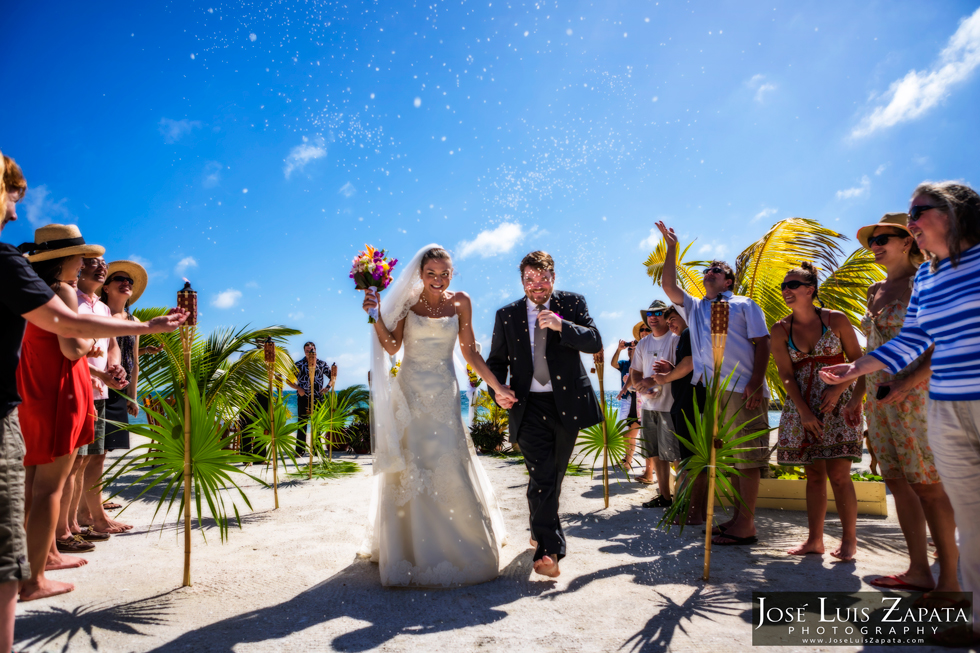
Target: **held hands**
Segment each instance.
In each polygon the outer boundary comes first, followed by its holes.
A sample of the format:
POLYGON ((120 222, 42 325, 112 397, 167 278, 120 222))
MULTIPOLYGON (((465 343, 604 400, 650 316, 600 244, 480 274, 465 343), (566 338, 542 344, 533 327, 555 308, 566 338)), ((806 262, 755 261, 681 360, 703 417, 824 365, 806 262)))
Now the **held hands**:
POLYGON ((365 290, 365 297, 362 303, 362 308, 366 313, 370 313, 371 309, 378 309, 380 312, 380 296, 378 293, 376 288, 370 287, 365 290))
POLYGON ((663 221, 659 221, 655 224, 663 236, 666 245, 668 249, 677 245, 678 239, 673 229, 667 227, 663 221))
POLYGON ((856 367, 852 362, 838 365, 826 366, 819 371, 820 378, 828 385, 838 385, 855 379, 860 375, 857 371, 856 367))
POLYGON ((562 331, 562 320, 554 312, 547 310, 541 310, 538 315, 538 323, 541 328, 545 328, 560 332, 562 331))
POLYGON ((832 412, 837 405, 841 396, 847 389, 850 385, 841 384, 839 385, 827 386, 822 393, 821 400, 820 412, 825 414, 832 412))
POLYGON ((103 380, 110 387, 119 390, 126 388, 129 384, 125 370, 119 365, 109 365, 103 380))
POLYGON ((514 393, 508 385, 501 385, 500 387, 494 390, 495 400, 500 407, 508 410, 518 403, 516 395, 514 393))

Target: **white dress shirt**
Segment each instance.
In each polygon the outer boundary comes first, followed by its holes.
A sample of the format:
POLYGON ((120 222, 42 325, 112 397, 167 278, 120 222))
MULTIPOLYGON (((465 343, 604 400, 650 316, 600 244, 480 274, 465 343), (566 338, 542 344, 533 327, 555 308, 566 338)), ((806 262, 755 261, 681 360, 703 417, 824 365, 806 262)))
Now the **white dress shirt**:
MULTIPOLYGON (((539 311, 534 303, 528 298, 526 298, 528 324, 531 349, 532 365, 534 358, 534 332, 539 311)), ((545 385, 540 384, 537 380, 532 377, 530 392, 553 392, 553 387, 549 377, 549 382, 545 385)), ((550 299, 544 303, 545 309, 550 310, 550 299)))

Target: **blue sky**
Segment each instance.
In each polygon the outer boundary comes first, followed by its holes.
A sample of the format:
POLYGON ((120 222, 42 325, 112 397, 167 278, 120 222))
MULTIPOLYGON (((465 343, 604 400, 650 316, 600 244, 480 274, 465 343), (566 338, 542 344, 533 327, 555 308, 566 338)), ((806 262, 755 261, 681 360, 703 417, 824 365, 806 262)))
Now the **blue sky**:
POLYGON ((151 282, 140 305, 171 305, 185 275, 200 292, 202 328, 283 323, 305 332, 291 347, 313 338, 323 357, 340 362, 343 385, 365 380, 369 331, 348 274, 351 257, 367 242, 405 260, 430 241, 456 252, 456 288, 475 298, 477 338, 488 344, 495 309, 521 295, 517 265, 524 253, 541 247, 556 256, 559 287, 584 293, 608 346, 628 335, 639 310, 657 296, 641 264, 653 246, 653 221, 664 218, 701 257, 733 257, 777 220, 793 216, 813 218, 849 236, 887 212, 906 208, 911 190, 922 180, 954 178, 980 184, 976 143, 980 141, 980 15, 977 2, 448 2, 174 2, 165 3, 15 3, 5 11, 6 100, 0 106, 0 149, 20 162, 31 186, 17 222, 3 230, 7 242, 31 240, 34 227, 50 222, 77 222, 88 241, 106 245, 108 259, 133 258, 147 265, 151 282))

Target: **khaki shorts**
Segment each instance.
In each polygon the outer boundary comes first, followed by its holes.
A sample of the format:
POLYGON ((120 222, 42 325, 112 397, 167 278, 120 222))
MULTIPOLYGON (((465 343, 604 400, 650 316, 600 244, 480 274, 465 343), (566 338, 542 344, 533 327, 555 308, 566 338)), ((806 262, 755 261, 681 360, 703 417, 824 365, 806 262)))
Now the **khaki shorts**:
POLYGON ((744 463, 735 463, 735 469, 767 468, 769 463, 770 447, 770 429, 768 418, 769 399, 764 397, 761 405, 751 411, 744 408, 743 393, 724 392, 721 399, 722 404, 727 402, 725 413, 725 420, 730 419, 733 414, 740 409, 735 421, 736 426, 744 424, 739 432, 738 437, 765 430, 764 434, 740 444, 739 448, 750 449, 739 453, 735 457, 748 461, 744 463))
POLYGON ((680 461, 680 444, 675 435, 672 420, 669 412, 651 411, 643 409, 641 423, 642 443, 642 450, 645 456, 671 462, 680 461))
POLYGON ((25 513, 25 469, 23 463, 25 447, 17 416, 17 409, 8 414, 0 423, 0 583, 30 579, 30 572, 27 560, 26 533, 24 529, 25 513))
POLYGON ((78 455, 82 456, 89 455, 105 455, 105 429, 106 425, 105 418, 105 412, 106 400, 94 400, 94 408, 96 414, 94 424, 95 438, 93 442, 87 445, 82 445, 78 450, 78 455))

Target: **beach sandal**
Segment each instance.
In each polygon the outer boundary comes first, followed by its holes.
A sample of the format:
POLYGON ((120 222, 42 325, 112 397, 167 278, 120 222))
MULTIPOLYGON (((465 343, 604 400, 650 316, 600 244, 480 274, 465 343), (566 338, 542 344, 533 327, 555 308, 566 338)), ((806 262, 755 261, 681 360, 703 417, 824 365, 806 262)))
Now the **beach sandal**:
POLYGON ((647 478, 643 476, 634 476, 634 480, 640 483, 645 484, 653 484, 654 480, 651 478, 647 478))
POLYGON ((64 553, 81 553, 90 552, 95 549, 95 545, 85 541, 80 536, 74 535, 72 537, 63 539, 59 538, 56 539, 56 545, 59 552, 64 553))
POLYGON ((913 602, 913 607, 917 608, 938 609, 940 610, 951 609, 955 610, 962 609, 970 610, 972 606, 970 601, 966 599, 953 599, 949 594, 961 595, 963 593, 957 592, 943 592, 934 590, 925 593, 913 602))
POLYGON ((929 592, 934 588, 913 585, 904 581, 897 575, 890 575, 876 578, 869 581, 869 585, 880 589, 900 591, 929 592))
POLYGON ((727 546, 750 545, 758 542, 758 538, 755 536, 739 537, 724 533, 715 537, 721 537, 731 541, 723 542, 717 542, 712 539, 712 544, 719 546, 727 546))
POLYGON ((85 527, 77 536, 88 542, 100 542, 109 540, 111 536, 110 534, 96 531, 91 527, 85 527))
POLYGON ((658 495, 649 501, 645 502, 641 505, 646 508, 667 508, 672 505, 672 501, 658 494, 658 495))
POLYGON ((980 646, 980 634, 973 630, 972 626, 968 624, 962 624, 937 633, 927 638, 927 643, 949 648, 964 648, 980 646))
POLYGON ((107 502, 103 503, 103 509, 108 510, 113 510, 118 509, 122 507, 121 504, 116 503, 112 502, 107 502))

